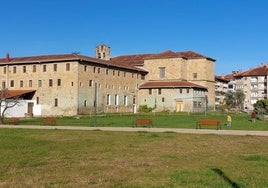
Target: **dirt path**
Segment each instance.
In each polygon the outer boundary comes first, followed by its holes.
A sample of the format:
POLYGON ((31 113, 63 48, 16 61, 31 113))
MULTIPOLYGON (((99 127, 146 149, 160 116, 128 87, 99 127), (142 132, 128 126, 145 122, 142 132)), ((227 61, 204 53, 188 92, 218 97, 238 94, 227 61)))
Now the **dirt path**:
POLYGON ((231 135, 247 135, 264 136, 268 136, 268 131, 258 131, 238 130, 223 130, 193 129, 187 129, 167 128, 146 128, 138 127, 140 128, 124 127, 89 127, 69 126, 45 126, 25 125, 0 125, 0 128, 5 128, 26 129, 45 129, 66 130, 85 130, 92 131, 96 130, 109 131, 119 131, 132 132, 136 131, 155 132, 173 132, 177 133, 198 134, 212 134, 231 135))

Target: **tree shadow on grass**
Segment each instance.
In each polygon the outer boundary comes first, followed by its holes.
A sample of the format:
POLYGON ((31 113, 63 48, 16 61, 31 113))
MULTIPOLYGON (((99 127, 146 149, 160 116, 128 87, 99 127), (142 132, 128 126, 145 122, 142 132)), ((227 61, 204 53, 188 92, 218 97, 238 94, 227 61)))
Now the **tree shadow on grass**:
POLYGON ((214 171, 216 173, 221 177, 222 177, 225 182, 229 183, 232 187, 233 188, 240 188, 240 187, 237 183, 233 181, 227 176, 226 175, 222 170, 217 168, 213 168, 212 171, 214 171))

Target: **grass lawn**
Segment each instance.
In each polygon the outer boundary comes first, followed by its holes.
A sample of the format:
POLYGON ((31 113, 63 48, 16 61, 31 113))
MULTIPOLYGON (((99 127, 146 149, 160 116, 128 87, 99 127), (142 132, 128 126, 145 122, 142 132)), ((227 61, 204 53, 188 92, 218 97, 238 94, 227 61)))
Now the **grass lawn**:
MULTIPOLYGON (((109 114, 101 116, 97 116, 96 118, 87 116, 75 117, 61 117, 57 118, 57 126, 63 125, 78 126, 94 126, 96 121, 96 126, 101 126, 108 127, 106 126, 115 127, 131 127, 136 118, 149 118, 153 119, 154 127, 163 128, 183 128, 196 129, 196 123, 199 119, 203 119, 207 118, 212 119, 217 119, 221 120, 222 124, 222 129, 243 130, 268 130, 268 122, 266 121, 258 120, 254 123, 250 121, 250 115, 242 113, 231 114, 232 118, 232 127, 228 129, 225 125, 226 121, 226 114, 212 112, 207 114, 201 113, 190 114, 186 113, 171 113, 173 114, 164 113, 154 114, 152 113, 135 115, 109 114)), ((19 124, 26 124, 43 125, 41 118, 33 118, 29 119, 22 119, 19 124)), ((206 128, 215 129, 215 127, 204 127, 206 128)))
POLYGON ((0 187, 105 187, 123 187, 127 188, 160 187, 245 187, 268 187, 268 181, 267 177, 268 171, 268 137, 252 136, 239 136, 180 134, 174 133, 124 132, 82 131, 53 130, 0 129, 0 187))

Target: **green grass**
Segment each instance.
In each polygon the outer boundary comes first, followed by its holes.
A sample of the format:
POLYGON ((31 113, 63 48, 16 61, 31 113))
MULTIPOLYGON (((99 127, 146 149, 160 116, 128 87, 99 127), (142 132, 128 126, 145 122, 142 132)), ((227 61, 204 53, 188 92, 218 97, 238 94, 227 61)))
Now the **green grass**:
POLYGON ((187 134, 137 132, 114 132, 92 131, 46 130, 8 129, 0 129, 0 187, 115 187, 134 188, 153 187, 163 188, 188 187, 244 187, 268 187, 267 175, 268 171, 268 137, 252 136, 203 135, 187 134))
MULTIPOLYGON (((208 118, 217 119, 221 120, 222 124, 222 129, 243 130, 268 130, 268 125, 267 121, 258 120, 254 123, 250 121, 250 115, 243 113, 231 114, 233 120, 231 129, 225 126, 226 120, 226 114, 222 113, 211 112, 206 114, 202 113, 190 113, 192 114, 184 113, 174 113, 170 114, 166 113, 159 113, 155 114, 153 113, 133 115, 113 114, 109 114, 101 116, 93 117, 86 116, 76 117, 57 117, 57 126, 63 125, 68 126, 95 126, 96 121, 96 126, 113 127, 131 127, 136 118, 149 118, 153 119, 154 127, 165 128, 187 128, 191 129, 196 128, 196 123, 199 119, 208 118)), ((29 119, 21 119, 20 124, 40 125, 44 125, 41 118, 33 118, 29 119)), ((204 127, 206 128, 215 129, 215 127, 204 127)))

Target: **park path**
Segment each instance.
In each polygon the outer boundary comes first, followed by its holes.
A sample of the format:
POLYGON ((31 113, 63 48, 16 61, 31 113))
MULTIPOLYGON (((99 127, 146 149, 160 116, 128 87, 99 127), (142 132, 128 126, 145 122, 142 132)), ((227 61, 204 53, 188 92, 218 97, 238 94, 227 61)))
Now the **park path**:
POLYGON ((66 130, 85 130, 92 131, 96 130, 107 131, 113 131, 134 132, 142 131, 149 132, 172 132, 177 133, 198 134, 208 134, 227 135, 242 135, 263 136, 268 136, 268 131, 259 131, 239 130, 226 130, 196 129, 188 129, 168 128, 147 128, 141 127, 137 128, 129 127, 92 127, 72 126, 49 126, 29 125, 0 125, 0 128, 8 128, 13 129, 11 128, 18 129, 35 129, 66 130))

